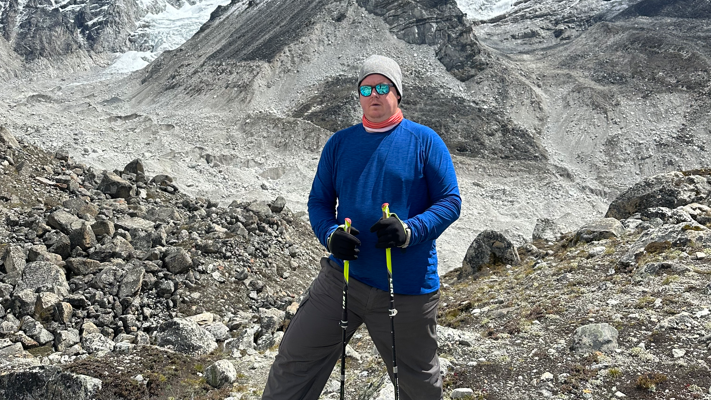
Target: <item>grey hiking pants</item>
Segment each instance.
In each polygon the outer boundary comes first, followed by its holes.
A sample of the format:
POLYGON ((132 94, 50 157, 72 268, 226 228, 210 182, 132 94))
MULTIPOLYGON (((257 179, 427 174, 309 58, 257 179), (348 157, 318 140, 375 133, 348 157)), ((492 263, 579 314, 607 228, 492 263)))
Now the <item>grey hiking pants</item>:
MULTIPOLYGON (((321 259, 321 270, 285 333, 276 358, 271 368, 262 399, 267 400, 317 400, 342 352, 342 330, 340 322, 342 316, 343 274, 339 266, 326 258, 321 259)), ((412 296, 395 294, 395 307, 398 312, 395 318, 396 347, 400 398, 404 400, 440 400, 442 396, 442 382, 437 354, 436 327, 436 318, 439 296, 439 291, 429 294, 412 296)), ((386 365, 392 381, 392 356, 389 308, 389 293, 369 286, 351 278, 349 282, 347 336, 349 340, 360 325, 365 323, 369 333, 386 365)))

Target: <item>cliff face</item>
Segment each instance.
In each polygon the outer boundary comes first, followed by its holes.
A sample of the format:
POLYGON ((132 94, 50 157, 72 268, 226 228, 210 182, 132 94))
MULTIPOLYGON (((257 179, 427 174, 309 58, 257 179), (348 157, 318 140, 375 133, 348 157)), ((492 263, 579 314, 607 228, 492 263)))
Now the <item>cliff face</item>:
POLYGON ((29 0, 25 2, 14 0, 8 0, 0 4, 0 33, 10 44, 11 48, 25 60, 30 61, 41 59, 53 59, 78 52, 110 53, 119 53, 136 49, 132 36, 137 28, 137 22, 148 13, 164 10, 168 2, 159 0, 153 1, 117 0, 82 0, 60 3, 47 0, 29 0))

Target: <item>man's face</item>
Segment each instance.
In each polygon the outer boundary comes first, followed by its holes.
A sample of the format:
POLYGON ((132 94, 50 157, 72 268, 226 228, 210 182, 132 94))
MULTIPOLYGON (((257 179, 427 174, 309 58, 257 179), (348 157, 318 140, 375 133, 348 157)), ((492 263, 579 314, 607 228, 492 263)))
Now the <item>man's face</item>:
MULTIPOLYGON (((370 96, 366 97, 359 94, 359 100, 365 116, 368 120, 375 123, 384 121, 391 117, 396 111, 398 107, 398 102, 399 96, 394 86, 390 88, 390 92, 385 95, 380 95, 373 89, 370 96)), ((365 78, 360 85, 365 85, 374 86, 381 83, 392 84, 389 79, 382 75, 376 74, 372 74, 365 78)))

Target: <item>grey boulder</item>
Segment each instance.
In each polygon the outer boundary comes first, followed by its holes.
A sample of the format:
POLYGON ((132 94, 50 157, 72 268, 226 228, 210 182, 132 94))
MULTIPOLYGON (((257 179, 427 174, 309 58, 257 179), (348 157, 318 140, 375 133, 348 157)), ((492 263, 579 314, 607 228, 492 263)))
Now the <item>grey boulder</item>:
POLYGON ((199 326, 196 322, 181 318, 177 318, 161 324, 158 330, 157 339, 157 345, 175 350, 179 352, 194 356, 205 355, 215 350, 218 346, 213 336, 207 331, 199 326))

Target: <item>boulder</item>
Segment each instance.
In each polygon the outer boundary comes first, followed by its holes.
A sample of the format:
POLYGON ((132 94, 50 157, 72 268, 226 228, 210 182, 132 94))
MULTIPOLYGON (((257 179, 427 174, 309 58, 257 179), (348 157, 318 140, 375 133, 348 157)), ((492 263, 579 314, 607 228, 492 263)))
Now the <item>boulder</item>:
POLYGON ((138 265, 134 265, 126 269, 125 274, 121 280, 120 287, 118 292, 118 296, 121 300, 126 297, 131 297, 137 294, 141 288, 143 280, 145 274, 145 270, 142 266, 138 265))
POLYGON ((219 389, 225 384, 233 383, 237 377, 237 372, 233 364, 228 360, 220 360, 205 368, 205 378, 207 383, 213 387, 219 389))
POLYGON ((484 266, 499 263, 515 265, 521 262, 516 248, 513 243, 506 238, 503 234, 492 230, 485 230, 477 236, 468 249, 464 259, 459 277, 461 279, 479 272, 484 266))
POLYGON ((282 196, 278 196, 275 200, 270 203, 269 206, 272 212, 275 213, 281 213, 284 208, 285 208, 286 204, 286 200, 282 196))
POLYGON ((216 341, 220 341, 221 342, 226 340, 230 338, 230 331, 227 326, 220 322, 216 322, 204 326, 204 329, 212 334, 216 341))
POLYGON ((90 354, 98 352, 113 351, 115 346, 115 342, 106 337, 100 333, 92 333, 82 337, 82 347, 90 354))
POLYGON ((161 324, 158 330, 157 339, 157 345, 168 348, 183 353, 194 356, 205 355, 215 350, 218 346, 211 334, 199 326, 196 322, 181 318, 177 318, 161 324))
POLYGON ((68 235, 74 230, 81 227, 81 226, 84 221, 74 215, 67 212, 63 210, 59 210, 50 214, 47 220, 47 224, 52 227, 59 230, 64 233, 68 235))
POLYGON ((72 247, 78 247, 85 251, 90 248, 95 247, 98 243, 95 235, 89 223, 84 220, 79 227, 71 232, 69 235, 70 242, 72 247))
POLYGON ((12 135, 8 129, 3 126, 0 126, 0 144, 13 149, 19 149, 20 145, 16 138, 12 135))
POLYGON ((36 297, 36 301, 34 311, 34 315, 42 320, 49 319, 53 313, 55 306, 62 301, 57 294, 49 292, 41 292, 36 297))
POLYGON ((97 188, 101 192, 108 195, 112 198, 120 198, 129 199, 136 196, 136 187, 126 180, 111 172, 106 172, 103 177, 97 188))
POLYGON ((536 220, 536 224, 532 233, 532 240, 539 240, 556 241, 563 233, 563 228, 559 225, 553 220, 548 218, 540 218, 536 220))
POLYGON ((91 227, 96 237, 99 238, 105 235, 110 237, 114 237, 113 236, 115 232, 115 228, 113 222, 106 220, 101 221, 94 222, 91 227))
POLYGON ((54 306, 53 313, 53 319, 61 324, 69 324, 71 321, 73 313, 73 309, 72 305, 66 302, 59 302, 54 306))
POLYGON ((45 235, 44 240, 45 245, 48 247, 48 251, 59 256, 64 259, 68 258, 71 253, 71 241, 67 235, 59 231, 52 231, 45 235))
POLYGON ((170 247, 165 250, 165 253, 163 259, 164 267, 169 271, 174 274, 178 274, 187 272, 192 266, 192 260, 190 256, 187 251, 181 248, 177 247, 170 247))
POLYGON ((0 398, 18 400, 52 399, 53 400, 89 400, 95 398, 102 386, 101 380, 87 376, 63 372, 60 367, 50 366, 39 366, 27 370, 0 375, 0 398))
POLYGON ((133 257, 135 250, 128 240, 120 236, 116 236, 108 243, 104 245, 97 245, 93 253, 90 254, 90 258, 101 261, 108 261, 113 258, 124 259, 129 259, 133 257))
POLYGON ((150 207, 147 211, 146 218, 152 221, 165 223, 169 223, 173 221, 181 223, 183 222, 183 218, 180 214, 176 208, 170 207, 150 207))
POLYGON ((13 292, 12 301, 12 311, 15 315, 22 316, 29 315, 33 315, 36 303, 37 298, 37 294, 34 289, 27 289, 13 292))
POLYGON ((133 174, 136 176, 136 182, 141 182, 145 183, 147 182, 145 174, 145 171, 143 163, 140 159, 135 159, 128 164, 124 167, 123 172, 133 174))
POLYGON ((85 258, 69 258, 65 262, 68 269, 75 275, 81 275, 94 274, 102 269, 101 263, 98 261, 85 258))
POLYGON ((80 342, 79 331, 73 328, 57 331, 54 337, 54 345, 57 349, 57 351, 63 351, 71 347, 80 342))
POLYGON ((619 220, 628 218, 634 214, 653 207, 665 207, 671 209, 697 202, 701 203, 711 195, 711 186, 707 177, 696 175, 691 172, 670 172, 649 177, 638 183, 620 195, 611 203, 605 216, 607 218, 615 218, 619 220))
POLYGON ((262 334, 266 334, 271 335, 275 333, 278 329, 282 327, 285 317, 285 312, 281 310, 273 308, 267 309, 259 308, 260 326, 262 330, 262 334))
POLYGON ((38 290, 55 293, 62 299, 69 294, 69 286, 66 279, 64 271, 59 267, 54 264, 47 262, 32 262, 27 264, 23 271, 21 279, 14 290, 18 292, 29 289, 36 291, 38 290))
POLYGON ((18 282, 26 265, 26 261, 25 254, 22 248, 18 246, 12 245, 7 247, 3 255, 0 259, 4 268, 6 275, 4 279, 6 283, 14 285, 18 282))
POLYGON ((600 323, 598 324, 591 324, 580 327, 576 329, 571 347, 571 351, 582 353, 594 352, 595 351, 608 352, 613 351, 618 348, 618 331, 612 326, 606 323, 600 323))
POLYGON ((81 198, 76 197, 67 200, 63 202, 62 206, 67 209, 73 214, 80 217, 83 216, 87 216, 93 218, 98 215, 99 209, 96 205, 85 200, 81 198))
POLYGON ((605 218, 589 223, 580 228, 575 234, 573 239, 573 243, 583 242, 586 243, 612 238, 618 238, 624 234, 625 229, 621 222, 614 218, 605 218))

